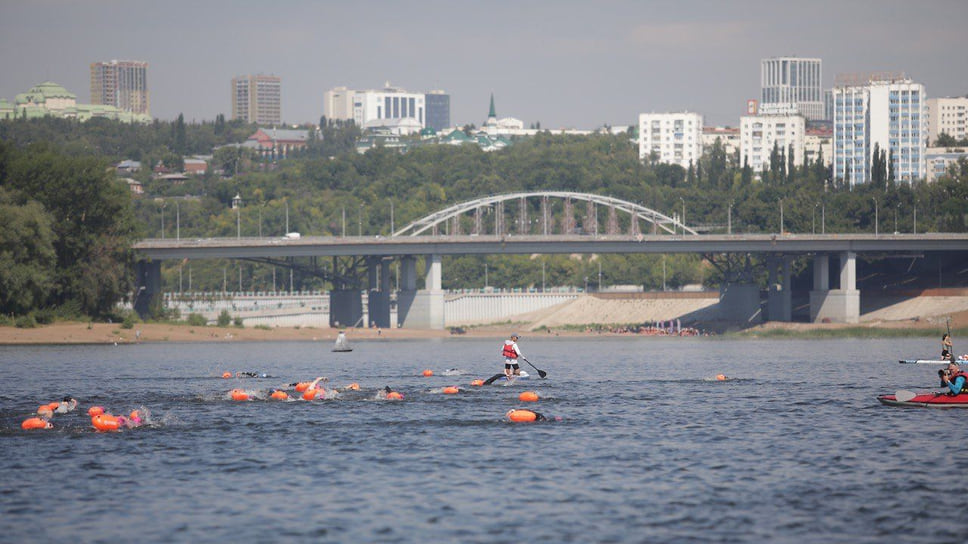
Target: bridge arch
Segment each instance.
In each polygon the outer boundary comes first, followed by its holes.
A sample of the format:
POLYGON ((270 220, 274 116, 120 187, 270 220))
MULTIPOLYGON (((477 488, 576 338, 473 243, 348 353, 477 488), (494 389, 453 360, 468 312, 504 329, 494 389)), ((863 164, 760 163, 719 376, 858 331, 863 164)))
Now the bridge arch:
MULTIPOLYGON (((679 232, 694 235, 699 234, 683 223, 680 218, 670 217, 653 209, 634 203, 611 197, 593 194, 563 191, 541 191, 537 192, 522 192, 488 196, 456 204, 414 221, 393 233, 393 236, 416 236, 429 231, 435 235, 439 225, 452 221, 457 222, 462 215, 474 212, 474 234, 482 234, 483 222, 483 211, 495 206, 501 211, 495 215, 494 233, 510 232, 504 225, 503 203, 510 201, 519 201, 518 233, 530 233, 530 223, 527 212, 527 199, 540 198, 542 214, 540 234, 551 234, 553 223, 549 216, 549 198, 564 200, 566 210, 572 201, 583 201, 588 203, 589 214, 595 205, 606 206, 609 210, 608 224, 614 223, 613 213, 622 212, 630 216, 630 234, 638 234, 638 224, 640 220, 652 225, 653 232, 664 231, 670 234, 679 232)), ((562 230, 565 235, 575 233, 574 227, 565 226, 562 230)), ((595 220, 596 232, 598 222, 596 213, 595 220)), ((570 212, 565 214, 568 221, 570 212)))

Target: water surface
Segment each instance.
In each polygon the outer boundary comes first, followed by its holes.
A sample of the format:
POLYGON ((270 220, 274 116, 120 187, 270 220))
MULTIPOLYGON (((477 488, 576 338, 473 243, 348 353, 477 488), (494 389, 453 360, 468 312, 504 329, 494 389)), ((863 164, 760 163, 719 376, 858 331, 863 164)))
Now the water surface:
POLYGON ((968 494, 965 411, 889 408, 876 403, 877 393, 937 387, 936 367, 897 364, 896 359, 934 354, 934 343, 912 339, 764 340, 697 338, 561 338, 536 335, 520 343, 530 361, 549 373, 547 380, 533 379, 508 386, 472 387, 469 381, 501 371, 500 341, 473 339, 356 341, 352 353, 332 353, 327 342, 0 347, 0 542, 127 542, 131 541, 502 542, 963 542, 968 494), (264 398, 275 388, 321 375, 339 387, 357 381, 363 390, 316 402, 230 401, 227 391, 238 387, 264 398), (93 404, 121 414, 139 408, 151 413, 150 425, 115 434, 95 433, 85 412, 93 404), (80 399, 81 409, 54 417, 55 430, 24 432, 19 424, 41 404, 66 395, 80 399), (542 397, 529 407, 561 421, 514 425, 503 420, 507 409, 524 406, 516 396, 530 388, 542 397), (403 403, 376 400, 377 391, 388 385, 406 394, 403 403), (255 371, 273 375, 268 379, 221 379, 222 372, 255 371), (462 386, 458 396, 440 393, 445 385, 462 386), (721 373, 733 378, 723 383, 712 378, 721 373), (435 377, 421 377, 422 369, 434 369, 435 377))

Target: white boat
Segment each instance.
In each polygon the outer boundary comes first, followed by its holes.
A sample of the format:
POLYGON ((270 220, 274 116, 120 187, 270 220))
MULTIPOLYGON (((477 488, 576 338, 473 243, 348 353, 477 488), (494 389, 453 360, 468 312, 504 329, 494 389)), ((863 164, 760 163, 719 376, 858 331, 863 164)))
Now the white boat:
POLYGON ((352 348, 349 344, 344 332, 340 331, 336 339, 332 352, 348 352, 352 351, 352 348))

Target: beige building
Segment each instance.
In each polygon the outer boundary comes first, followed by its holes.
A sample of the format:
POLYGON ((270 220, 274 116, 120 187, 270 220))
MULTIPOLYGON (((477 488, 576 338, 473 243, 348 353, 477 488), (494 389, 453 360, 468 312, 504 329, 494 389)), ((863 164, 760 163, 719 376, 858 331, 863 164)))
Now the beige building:
POLYGON ((926 113, 928 121, 928 145, 933 145, 942 132, 958 140, 962 140, 968 137, 968 97, 957 97, 955 98, 934 98, 926 100, 926 113))
POLYGON ((276 126, 281 124, 281 78, 275 76, 258 74, 260 75, 242 75, 232 79, 232 119, 240 119, 248 123, 254 123, 264 126, 276 126))
POLYGON ((106 62, 95 62, 90 65, 91 101, 92 105, 102 105, 113 106, 123 111, 139 114, 150 115, 150 104, 147 77, 148 63, 143 61, 125 61, 113 60, 106 62))
POLYGON ((740 147, 740 129, 732 127, 703 127, 702 132, 702 142, 703 152, 707 152, 714 146, 716 141, 719 140, 724 149, 729 163, 733 163, 740 147))

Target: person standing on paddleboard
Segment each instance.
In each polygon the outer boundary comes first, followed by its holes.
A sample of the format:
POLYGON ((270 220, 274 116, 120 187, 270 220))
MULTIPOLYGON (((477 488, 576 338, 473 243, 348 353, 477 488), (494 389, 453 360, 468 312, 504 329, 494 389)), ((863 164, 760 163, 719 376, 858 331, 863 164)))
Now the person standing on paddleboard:
POLYGON ((941 359, 946 360, 953 359, 952 351, 953 344, 950 338, 950 334, 945 333, 942 338, 942 346, 941 359))
POLYGON ((518 376, 521 372, 517 360, 518 358, 523 356, 517 342, 519 338, 516 332, 510 335, 510 339, 505 341, 502 350, 502 355, 505 359, 504 375, 510 380, 513 376, 518 376))

